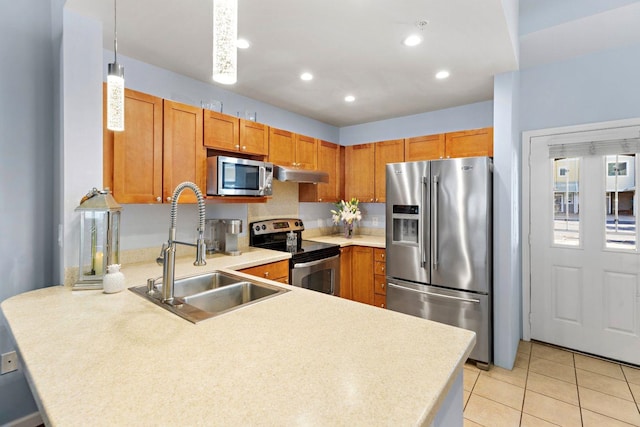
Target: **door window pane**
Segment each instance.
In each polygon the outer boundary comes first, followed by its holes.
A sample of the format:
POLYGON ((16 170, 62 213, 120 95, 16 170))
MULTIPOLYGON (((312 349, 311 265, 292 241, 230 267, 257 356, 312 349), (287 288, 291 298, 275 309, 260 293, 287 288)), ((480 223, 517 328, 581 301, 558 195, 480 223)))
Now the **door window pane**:
POLYGON ((635 176, 636 154, 619 154, 603 156, 605 162, 606 178, 605 193, 606 215, 605 231, 606 241, 606 248, 611 249, 636 250, 637 237, 636 228, 636 208, 635 197, 636 181, 635 176))
POLYGON ((555 245, 579 246, 580 242, 580 215, 579 196, 580 158, 559 158, 553 159, 553 186, 554 208, 554 236, 553 240, 555 245))

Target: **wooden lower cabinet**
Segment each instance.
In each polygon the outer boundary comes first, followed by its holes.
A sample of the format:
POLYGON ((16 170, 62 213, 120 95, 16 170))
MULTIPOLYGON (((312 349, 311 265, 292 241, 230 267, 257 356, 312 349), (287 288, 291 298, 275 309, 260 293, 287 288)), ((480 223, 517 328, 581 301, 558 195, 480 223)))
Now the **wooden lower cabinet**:
POLYGON ((352 249, 352 300, 372 305, 374 302, 374 262, 373 247, 355 246, 352 249))
POLYGON ((340 297, 348 299, 352 299, 352 247, 340 247, 340 297))
POLYGON ((386 308, 386 253, 385 249, 378 248, 374 248, 374 305, 382 308, 386 308))
POLYGON ((240 272, 267 279, 276 281, 287 284, 289 283, 289 260, 283 260, 281 261, 275 262, 239 270, 240 272))

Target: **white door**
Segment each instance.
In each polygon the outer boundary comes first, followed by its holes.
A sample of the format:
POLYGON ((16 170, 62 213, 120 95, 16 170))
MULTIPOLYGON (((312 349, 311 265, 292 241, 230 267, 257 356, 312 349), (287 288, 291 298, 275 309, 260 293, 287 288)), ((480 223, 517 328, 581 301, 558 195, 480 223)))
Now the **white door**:
POLYGON ((640 260, 636 222, 638 172, 640 153, 640 126, 624 128, 543 136, 531 138, 529 163, 530 195, 529 212, 530 222, 531 338, 577 350, 640 365, 640 260))

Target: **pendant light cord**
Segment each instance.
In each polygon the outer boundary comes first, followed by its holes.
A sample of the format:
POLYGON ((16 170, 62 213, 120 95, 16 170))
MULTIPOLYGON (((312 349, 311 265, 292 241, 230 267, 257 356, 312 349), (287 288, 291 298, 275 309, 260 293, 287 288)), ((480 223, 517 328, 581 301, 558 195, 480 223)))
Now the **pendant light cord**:
POLYGON ((114 0, 114 63, 117 63, 117 0, 114 0))

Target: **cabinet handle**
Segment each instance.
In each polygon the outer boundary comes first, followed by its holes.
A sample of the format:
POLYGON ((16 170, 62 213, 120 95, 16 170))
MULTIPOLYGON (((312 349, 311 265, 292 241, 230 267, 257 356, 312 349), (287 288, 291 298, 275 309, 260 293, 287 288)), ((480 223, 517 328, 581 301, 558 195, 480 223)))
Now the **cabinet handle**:
POLYGON ((264 273, 264 277, 267 278, 269 277, 269 272, 268 271, 264 273))
POLYGON ((160 196, 159 195, 156 199, 157 202, 161 202, 162 200, 160 196))

